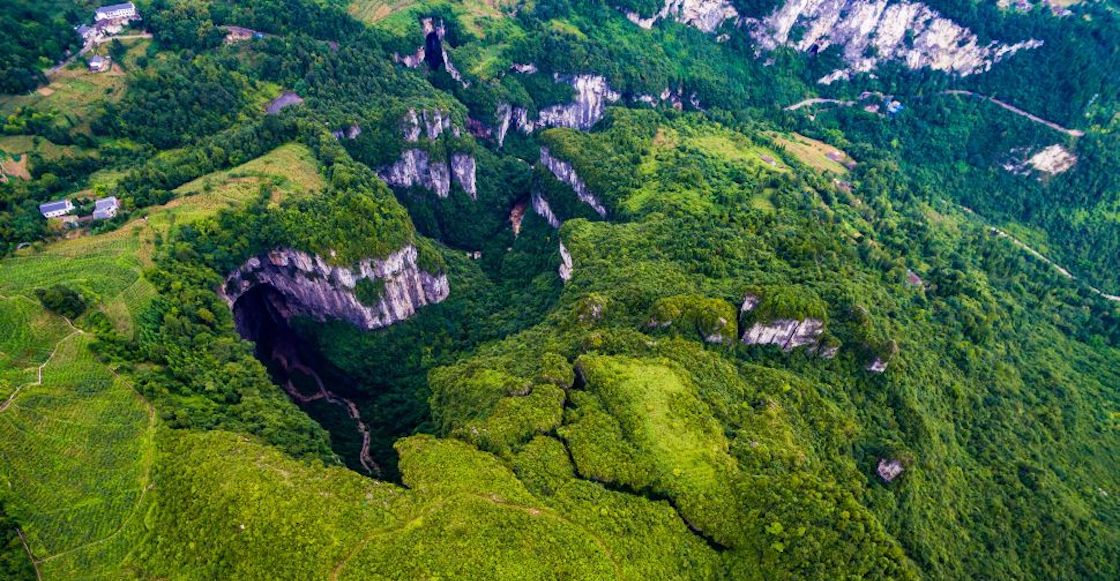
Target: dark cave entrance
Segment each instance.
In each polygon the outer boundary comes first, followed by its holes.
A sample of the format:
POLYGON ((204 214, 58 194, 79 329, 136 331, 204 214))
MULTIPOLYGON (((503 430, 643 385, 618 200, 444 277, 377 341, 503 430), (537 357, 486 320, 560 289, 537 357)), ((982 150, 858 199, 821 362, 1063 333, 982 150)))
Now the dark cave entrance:
POLYGON ((232 308, 236 327, 240 336, 255 343, 255 355, 267 368, 274 382, 283 389, 293 401, 330 434, 331 446, 348 467, 360 473, 383 479, 396 477, 396 455, 391 445, 379 444, 384 439, 371 437, 371 427, 365 422, 374 400, 369 395, 353 388, 355 381, 327 362, 315 348, 290 323, 293 311, 289 300, 272 285, 256 285, 237 299, 232 308))
POLYGON ((443 68, 444 64, 442 42, 437 32, 434 31, 427 34, 425 40, 425 52, 424 59, 431 71, 437 71, 443 68))

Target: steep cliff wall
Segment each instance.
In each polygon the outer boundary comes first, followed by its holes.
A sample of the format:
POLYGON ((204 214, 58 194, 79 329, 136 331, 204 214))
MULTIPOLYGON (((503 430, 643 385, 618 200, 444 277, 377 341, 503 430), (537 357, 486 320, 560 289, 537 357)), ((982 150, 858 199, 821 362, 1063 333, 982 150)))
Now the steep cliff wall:
POLYGON ((750 345, 777 345, 784 351, 789 351, 802 346, 816 346, 824 330, 823 322, 815 319, 798 320, 794 319, 778 319, 770 322, 756 322, 745 332, 742 338, 743 343, 750 345))
POLYGON ((410 68, 417 68, 426 62, 431 70, 445 69, 451 77, 465 87, 469 87, 469 81, 465 80, 450 59, 443 41, 446 34, 446 28, 442 20, 437 21, 431 18, 423 18, 421 22, 423 32, 425 36, 425 43, 420 45, 414 53, 402 56, 398 54, 393 55, 394 60, 401 63, 410 68))
POLYGON ((539 216, 545 219, 550 226, 555 229, 560 229, 561 222, 552 210, 548 201, 538 192, 534 192, 531 197, 532 207, 535 213, 539 216))
POLYGON ((712 34, 725 23, 733 22, 746 30, 763 49, 770 50, 785 45, 803 52, 818 52, 834 45, 840 46, 849 69, 836 71, 820 80, 825 84, 846 79, 849 72, 866 72, 874 69, 881 61, 899 61, 910 69, 926 68, 964 75, 988 71, 994 63, 1020 50, 1041 46, 1041 41, 1029 40, 1013 44, 996 42, 980 45, 974 33, 919 2, 889 2, 885 0, 788 0, 768 16, 760 20, 741 16, 727 0, 665 0, 661 10, 646 19, 635 13, 626 13, 629 20, 644 28, 651 28, 657 21, 670 19, 712 34))
POLYGON ((574 265, 571 255, 561 240, 559 246, 559 250, 561 259, 561 263, 558 269, 559 277, 565 282, 570 281, 574 271, 574 265))
MULTIPOLYGON (((380 170, 379 175, 385 182, 394 187, 422 187, 431 191, 441 198, 449 197, 452 180, 459 185, 473 199, 477 199, 477 187, 476 178, 477 164, 473 155, 460 152, 451 154, 448 159, 433 159, 427 151, 416 147, 404 151, 397 162, 380 170)), ((409 143, 418 143, 423 135, 428 141, 435 141, 448 132, 456 138, 462 136, 460 127, 453 123, 449 114, 439 109, 426 109, 418 112, 411 108, 401 122, 402 138, 409 143)))
POLYGON ((367 259, 350 268, 329 265, 321 257, 290 249, 278 249, 261 256, 251 258, 228 276, 220 294, 231 307, 244 294, 256 286, 266 284, 276 289, 285 299, 288 312, 282 313, 285 317, 304 316, 323 321, 330 319, 345 320, 361 328, 369 330, 385 327, 409 318, 421 307, 443 301, 450 294, 447 275, 424 272, 417 264, 417 249, 410 245, 380 260, 367 259), (381 284, 380 298, 373 305, 360 301, 355 289, 361 279, 381 284))
POLYGON ((657 21, 669 19, 698 29, 708 33, 714 33, 725 21, 738 19, 738 13, 732 5, 725 0, 665 0, 663 7, 653 16, 646 18, 632 12, 625 13, 628 19, 645 29, 650 29, 657 21))
POLYGON ((606 217, 607 210, 576 173, 573 167, 568 163, 552 156, 547 147, 540 147, 540 162, 557 178, 571 187, 580 201, 588 205, 601 217, 606 217))
POLYGON ((790 0, 762 21, 745 21, 754 39, 767 50, 785 44, 803 52, 817 52, 834 45, 840 46, 851 71, 859 72, 871 71, 882 61, 898 61, 912 69, 926 68, 963 75, 988 71, 994 63, 1022 49, 1036 48, 1042 41, 1031 40, 1010 45, 994 42, 982 46, 973 32, 944 17, 924 4, 913 2, 890 3, 886 0, 790 0))
POLYGON ((495 132, 499 145, 502 145, 511 128, 516 128, 524 134, 530 134, 536 130, 551 127, 565 127, 582 130, 590 130, 603 116, 606 106, 621 100, 621 94, 611 88, 604 77, 596 75, 577 75, 573 76, 553 75, 556 81, 571 84, 575 92, 572 102, 552 106, 542 109, 536 119, 531 119, 527 110, 521 107, 514 107, 504 103, 498 105, 496 112, 497 126, 495 132))

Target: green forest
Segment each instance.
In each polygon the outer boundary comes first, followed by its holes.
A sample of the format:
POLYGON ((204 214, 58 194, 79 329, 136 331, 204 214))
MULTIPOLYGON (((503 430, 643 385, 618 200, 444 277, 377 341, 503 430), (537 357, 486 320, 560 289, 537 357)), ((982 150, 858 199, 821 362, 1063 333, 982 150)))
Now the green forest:
MULTIPOLYGON (((870 45, 854 57, 840 40, 797 49, 812 23, 803 15, 777 47, 764 40, 785 1, 534 0, 144 0, 126 32, 83 47, 74 27, 91 22, 98 2, 19 0, 0 7, 8 58, 0 68, 0 575, 12 579, 1115 579, 1120 577, 1120 95, 1120 23, 1113 1, 1018 7, 974 0, 926 0, 925 7, 967 31, 937 58, 989 59, 973 72, 945 71, 870 45), (46 218, 41 203, 72 201, 70 215, 46 218), (112 217, 94 213, 108 196, 120 202, 112 217), (992 47, 1028 40, 1039 44, 1005 54, 992 47), (112 58, 105 73, 86 65, 94 55, 112 58)), ((917 25, 898 42, 924 43, 917 25)))

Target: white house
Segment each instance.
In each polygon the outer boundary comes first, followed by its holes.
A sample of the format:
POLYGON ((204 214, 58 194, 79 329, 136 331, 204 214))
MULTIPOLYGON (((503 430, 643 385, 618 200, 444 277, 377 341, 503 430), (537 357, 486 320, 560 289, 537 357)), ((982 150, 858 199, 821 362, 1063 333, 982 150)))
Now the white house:
POLYGON ((89 59, 89 70, 94 73, 108 71, 111 66, 111 61, 109 58, 100 56, 95 56, 89 59))
POLYGON ((116 216, 119 208, 119 201, 114 195, 108 197, 99 199, 95 201, 95 208, 92 217, 96 220, 108 219, 116 216))
POLYGON ((100 22, 106 20, 128 20, 135 19, 139 17, 138 11, 132 2, 105 6, 96 10, 94 16, 95 22, 100 22))
POLYGON ((46 218, 54 218, 64 216, 74 210, 74 206, 70 200, 59 200, 41 204, 39 206, 40 213, 46 218))

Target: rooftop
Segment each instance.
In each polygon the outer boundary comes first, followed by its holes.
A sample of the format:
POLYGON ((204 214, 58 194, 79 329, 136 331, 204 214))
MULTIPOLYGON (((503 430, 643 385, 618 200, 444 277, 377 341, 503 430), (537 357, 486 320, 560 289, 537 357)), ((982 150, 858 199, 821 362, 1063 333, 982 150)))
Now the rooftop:
POLYGON ((135 11, 136 9, 135 5, 131 2, 123 3, 103 6, 95 10, 95 12, 114 12, 120 10, 131 10, 135 11))
POLYGON ((59 200, 38 205, 41 213, 46 213, 69 209, 73 207, 69 200, 59 200))
POLYGON ((95 201, 95 210, 109 209, 117 207, 119 203, 118 199, 114 196, 110 196, 108 197, 102 198, 95 201))

